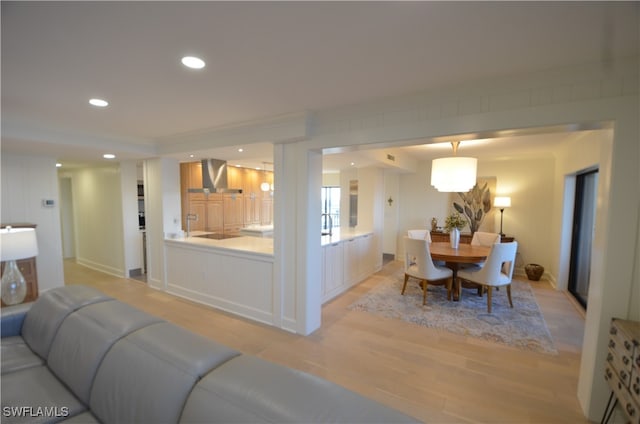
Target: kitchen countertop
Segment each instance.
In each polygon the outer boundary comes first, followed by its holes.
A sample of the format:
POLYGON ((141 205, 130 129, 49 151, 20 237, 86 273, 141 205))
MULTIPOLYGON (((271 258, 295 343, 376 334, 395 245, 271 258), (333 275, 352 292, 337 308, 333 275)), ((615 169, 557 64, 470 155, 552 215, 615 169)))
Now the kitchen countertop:
POLYGON ((345 231, 341 231, 340 229, 334 229, 331 236, 327 235, 321 236, 321 245, 323 246, 339 242, 353 238, 362 236, 373 233, 373 231, 357 230, 349 229, 345 231))
POLYGON ((209 247, 219 249, 226 249, 241 252, 259 254, 273 257, 273 239, 250 236, 241 236, 219 240, 207 238, 197 237, 199 235, 212 234, 204 231, 192 231, 190 237, 186 237, 166 238, 165 241, 180 244, 185 244, 203 247, 209 247))
MULTIPOLYGON (((173 238, 166 238, 165 241, 183 244, 221 249, 227 249, 242 252, 266 255, 273 257, 273 238, 267 238, 241 235, 237 237, 219 240, 207 238, 197 237, 198 236, 212 233, 201 231, 192 231, 190 237, 180 236, 173 238)), ((321 236, 321 245, 323 246, 340 242, 357 237, 372 234, 372 231, 358 230, 353 230, 341 231, 337 229, 330 235, 321 236)))

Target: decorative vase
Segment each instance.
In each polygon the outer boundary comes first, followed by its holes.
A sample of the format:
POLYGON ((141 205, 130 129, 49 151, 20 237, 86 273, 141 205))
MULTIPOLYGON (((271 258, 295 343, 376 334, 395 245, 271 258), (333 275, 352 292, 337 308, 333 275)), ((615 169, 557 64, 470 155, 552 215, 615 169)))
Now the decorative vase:
POLYGON ((452 228, 449 233, 450 241, 451 248, 456 249, 458 249, 459 245, 460 237, 460 230, 457 228, 452 228))
POLYGON ((529 280, 535 281, 539 281, 544 272, 544 267, 538 264, 532 264, 534 263, 525 265, 525 271, 529 280))

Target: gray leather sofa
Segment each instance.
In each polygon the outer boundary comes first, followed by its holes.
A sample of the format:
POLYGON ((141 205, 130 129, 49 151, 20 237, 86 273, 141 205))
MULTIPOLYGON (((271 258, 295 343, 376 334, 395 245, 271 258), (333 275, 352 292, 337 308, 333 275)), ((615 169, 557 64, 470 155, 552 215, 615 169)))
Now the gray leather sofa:
POLYGON ((286 422, 395 423, 416 422, 414 419, 332 383, 308 374, 243 354, 143 312, 86 286, 67 286, 47 291, 34 303, 2 308, 1 373, 2 422, 141 423, 217 423, 286 422))

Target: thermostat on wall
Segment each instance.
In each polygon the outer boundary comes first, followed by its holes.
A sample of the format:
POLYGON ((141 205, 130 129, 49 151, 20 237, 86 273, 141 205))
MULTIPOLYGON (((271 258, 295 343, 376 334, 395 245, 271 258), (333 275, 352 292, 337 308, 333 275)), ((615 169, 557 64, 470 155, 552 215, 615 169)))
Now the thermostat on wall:
POLYGON ((55 205, 55 203, 53 199, 43 199, 42 202, 42 206, 45 207, 54 207, 55 205))

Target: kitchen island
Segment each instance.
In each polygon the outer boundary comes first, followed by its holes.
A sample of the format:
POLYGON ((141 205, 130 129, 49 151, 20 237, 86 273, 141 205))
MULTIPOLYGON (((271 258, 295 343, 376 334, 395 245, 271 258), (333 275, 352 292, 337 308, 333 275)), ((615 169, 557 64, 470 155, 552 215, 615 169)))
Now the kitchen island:
POLYGON ((166 272, 166 291, 172 294, 271 325, 275 325, 274 314, 273 239, 247 236, 218 239, 199 237, 208 234, 203 232, 192 232, 191 237, 165 238, 166 272))
MULTIPOLYGON (((291 329, 291 325, 283 324, 280 295, 282 289, 275 287, 273 238, 244 236, 217 237, 213 234, 195 230, 189 237, 178 236, 165 239, 166 270, 166 292, 254 320, 282 328, 291 329)), ((323 303, 345 291, 382 267, 382 258, 377 258, 377 236, 369 231, 337 231, 330 235, 322 236, 320 241, 322 246, 322 283, 321 302, 323 303)))

